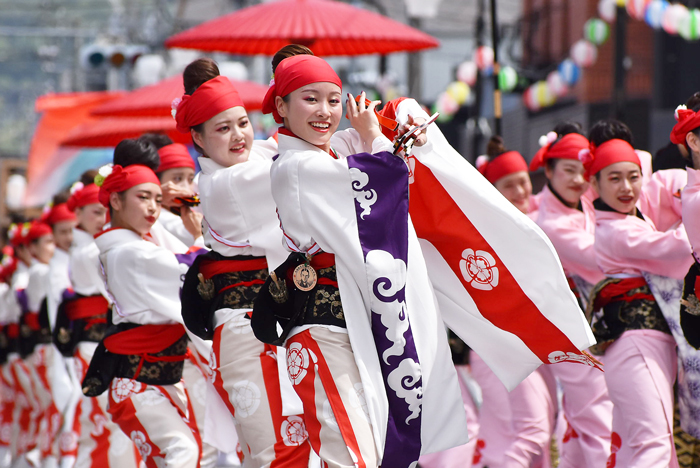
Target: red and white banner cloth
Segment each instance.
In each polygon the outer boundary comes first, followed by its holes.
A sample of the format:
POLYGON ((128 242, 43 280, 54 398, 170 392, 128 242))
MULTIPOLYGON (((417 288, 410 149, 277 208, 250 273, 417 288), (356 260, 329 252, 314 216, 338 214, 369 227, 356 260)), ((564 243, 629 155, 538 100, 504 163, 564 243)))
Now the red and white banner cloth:
POLYGON ((513 388, 542 363, 571 361, 593 366, 599 365, 581 351, 596 343, 591 330, 569 287, 558 257, 550 241, 537 225, 511 205, 486 179, 450 146, 435 125, 428 127, 428 144, 415 148, 409 162, 411 188, 410 214, 422 247, 431 280, 444 322, 476 351, 509 389, 513 388))

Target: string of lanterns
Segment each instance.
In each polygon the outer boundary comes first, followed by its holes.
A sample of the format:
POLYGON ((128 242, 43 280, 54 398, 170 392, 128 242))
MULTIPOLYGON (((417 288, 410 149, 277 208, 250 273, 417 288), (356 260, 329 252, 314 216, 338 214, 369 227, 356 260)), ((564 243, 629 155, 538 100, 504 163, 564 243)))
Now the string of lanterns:
MULTIPOLYGON (((615 21, 617 6, 625 6, 627 12, 631 17, 645 22, 654 29, 662 29, 668 34, 680 36, 686 40, 693 41, 700 39, 700 8, 689 9, 684 5, 670 2, 666 0, 600 0, 598 7, 599 18, 591 18, 584 24, 583 38, 574 43, 570 49, 569 56, 558 65, 556 70, 549 73, 545 80, 538 81, 529 86, 523 94, 523 100, 527 108, 533 112, 552 105, 560 98, 568 94, 569 90, 580 80, 583 69, 591 66, 597 61, 597 48, 605 43, 610 36, 610 27, 608 23, 615 21)), ((469 99, 472 87, 476 82, 478 70, 488 77, 493 74, 493 49, 488 46, 482 46, 476 49, 473 60, 465 61, 458 66, 456 75, 457 80, 449 84, 436 100, 432 111, 440 112, 442 121, 449 121, 463 104, 469 99)), ((509 66, 501 67, 498 78, 499 88, 504 92, 511 92, 517 85, 520 79, 515 69, 509 66)))

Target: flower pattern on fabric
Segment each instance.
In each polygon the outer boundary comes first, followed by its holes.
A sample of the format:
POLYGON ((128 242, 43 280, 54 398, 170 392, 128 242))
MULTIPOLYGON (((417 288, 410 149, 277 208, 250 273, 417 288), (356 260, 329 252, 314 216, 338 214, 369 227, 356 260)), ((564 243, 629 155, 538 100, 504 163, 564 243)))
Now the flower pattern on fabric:
POLYGON ((499 271, 494 258, 490 253, 480 250, 475 251, 471 249, 465 249, 462 254, 462 258, 459 263, 461 272, 465 281, 469 282, 472 287, 481 290, 491 290, 498 286, 499 282, 499 271))
POLYGON ((302 382, 302 381, 307 374, 307 370, 309 365, 309 351, 302 347, 301 343, 292 342, 287 349, 287 368, 289 377, 293 385, 297 385, 302 382))
POLYGON ((281 424, 281 434, 283 441, 286 446, 300 446, 309 438, 302 418, 298 416, 290 416, 281 424))
POLYGON ((138 450, 141 455, 144 459, 148 457, 152 452, 152 448, 146 437, 144 433, 140 431, 132 431, 130 434, 130 438, 138 450))
POLYGON ((73 452, 78 446, 78 435, 74 430, 69 432, 65 432, 61 434, 59 442, 60 447, 61 451, 66 452, 73 452))
POLYGON ((323 417, 329 428, 335 432, 340 433, 339 427, 337 421, 330 405, 330 401, 326 399, 323 404, 323 417))
POLYGON ((108 422, 107 418, 101 414, 96 414, 91 420, 93 427, 90 433, 92 436, 97 437, 101 436, 104 432, 106 426, 108 422))
POLYGON ((369 412, 365 395, 364 388, 362 383, 356 383, 353 388, 349 390, 349 400, 353 408, 360 415, 368 422, 370 421, 369 412))
POLYGON ((261 399, 261 389, 252 381, 245 380, 234 383, 231 395, 232 404, 234 405, 236 417, 245 418, 254 414, 260 405, 261 399))
POLYGON ((159 391, 153 388, 147 388, 145 391, 134 396, 134 400, 135 399, 145 406, 154 406, 158 405, 167 401, 166 397, 159 391))
POLYGON ((116 403, 120 403, 129 398, 132 394, 140 392, 142 389, 142 384, 132 379, 120 378, 116 378, 112 380, 111 391, 111 396, 116 403))

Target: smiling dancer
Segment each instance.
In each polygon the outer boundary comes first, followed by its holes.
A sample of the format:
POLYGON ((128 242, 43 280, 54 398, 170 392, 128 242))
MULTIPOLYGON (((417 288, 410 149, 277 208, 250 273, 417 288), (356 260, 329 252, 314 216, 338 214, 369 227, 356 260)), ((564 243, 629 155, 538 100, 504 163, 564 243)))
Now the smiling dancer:
POLYGON ((633 466, 637 467, 678 466, 673 439, 673 384, 676 374, 676 357, 675 343, 666 320, 643 275, 647 273, 681 279, 692 262, 691 249, 683 225, 667 231, 658 231, 654 222, 636 206, 643 192, 643 183, 640 158, 629 142, 615 137, 618 133, 610 121, 596 123, 590 131, 591 150, 580 154, 585 170, 585 175, 600 196, 594 203, 596 220, 595 247, 597 262, 607 279, 597 285, 590 298, 589 309, 592 313, 592 327, 598 341, 597 351, 603 354, 606 367, 605 377, 613 409, 612 453, 607 466, 633 466))
MULTIPOLYGON (((557 250, 573 291, 579 297, 584 308, 590 291, 604 276, 598 267, 594 248, 595 216, 592 203, 585 195, 590 185, 585 179, 583 165, 578 158, 579 151, 589 148, 589 142, 581 133, 580 124, 563 122, 544 138, 545 145, 538 151, 530 165, 531 172, 544 166, 547 183, 542 192, 536 221, 548 236, 557 250)), ((612 403, 609 398, 603 373, 590 369, 583 369, 569 362, 549 369, 562 385, 563 395, 562 406, 568 427, 560 449, 560 467, 573 468, 579 466, 604 466, 610 453, 610 435, 612 431, 612 403)))
POLYGON ((303 420, 294 411, 283 414, 284 404, 281 389, 287 375, 279 376, 277 348, 259 342, 252 332, 249 316, 255 298, 268 274, 268 265, 275 267, 285 259, 280 228, 271 194, 269 169, 277 148, 274 140, 254 141, 253 129, 240 97, 228 78, 221 76, 215 63, 207 59, 201 59, 189 64, 184 73, 185 95, 177 108, 176 117, 179 131, 191 133, 196 150, 202 155, 199 160, 202 171, 199 181, 200 196, 204 215, 205 241, 213 252, 194 265, 188 275, 193 277, 197 286, 196 272, 213 287, 212 295, 202 297, 200 291, 183 291, 195 302, 204 300, 205 308, 194 306, 183 312, 186 318, 196 316, 197 325, 187 320, 188 326, 203 338, 214 339, 211 363, 215 388, 235 419, 237 431, 246 466, 263 467, 304 467, 308 465, 310 448, 307 443, 303 420), (255 402, 243 396, 247 393, 255 396, 255 402))
MULTIPOLYGON (((357 139, 354 153, 337 152, 331 140, 343 114, 340 79, 325 61, 311 55, 282 59, 275 71, 275 79, 265 98, 263 110, 285 125, 279 131, 279 156, 271 167, 272 190, 289 250, 301 253, 297 267, 276 273, 280 279, 297 270, 296 281, 285 281, 299 299, 305 297, 297 292, 311 289, 308 302, 292 309, 281 338, 273 325, 257 335, 278 342, 286 338, 288 373, 304 405, 304 416, 313 448, 328 466, 410 466, 421 455, 465 443, 466 430, 462 402, 444 331, 414 227, 408 217, 408 190, 411 185, 411 202, 420 205, 440 195, 441 184, 432 187, 423 162, 412 157, 405 160, 391 154, 392 144, 381 132, 374 110, 377 102, 366 105, 363 93, 357 106, 349 95, 347 113, 357 139)), ((432 236, 441 225, 428 219, 449 207, 448 196, 430 210, 411 206, 411 217, 420 221, 414 226, 430 239, 437 255, 447 255, 442 236, 432 236)), ((418 149, 425 161, 437 158, 436 145, 453 154, 441 145, 445 138, 428 128, 428 142, 418 149)), ((462 321, 452 314, 448 325, 469 342, 474 342, 465 310, 462 321)), ((470 170, 455 159, 430 162, 457 165, 461 169, 444 172, 463 175, 470 170)), ((494 278, 478 277, 492 288, 494 278)), ((452 293, 465 288, 458 282, 452 293)), ((474 182, 480 190, 484 187, 478 178, 474 182)), ((259 313, 266 313, 255 308, 254 325, 259 313)), ((567 290, 566 302, 573 298, 567 290)))
POLYGON ((149 468, 163 467, 194 468, 200 465, 201 442, 192 408, 181 380, 184 361, 187 357, 187 339, 185 330, 181 323, 179 295, 181 277, 186 269, 171 252, 147 240, 151 228, 159 215, 161 194, 160 183, 154 172, 146 166, 134 165, 123 168, 118 165, 108 169, 102 169, 96 181, 100 186, 99 201, 110 209, 112 227, 96 236, 95 241, 100 251, 99 257, 105 277, 108 293, 114 301, 111 325, 93 357, 83 385, 85 394, 96 396, 108 389, 109 405, 108 410, 114 422, 131 438, 149 468))

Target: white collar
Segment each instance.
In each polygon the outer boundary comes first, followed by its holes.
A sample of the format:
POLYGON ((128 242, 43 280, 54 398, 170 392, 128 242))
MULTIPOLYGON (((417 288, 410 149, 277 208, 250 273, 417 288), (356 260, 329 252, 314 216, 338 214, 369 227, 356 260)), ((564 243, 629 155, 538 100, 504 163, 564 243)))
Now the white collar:
POLYGON ((95 237, 95 241, 101 253, 104 253, 119 245, 132 242, 141 241, 146 241, 142 237, 133 231, 123 228, 111 228, 100 233, 95 237))

